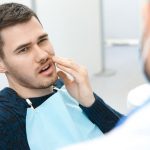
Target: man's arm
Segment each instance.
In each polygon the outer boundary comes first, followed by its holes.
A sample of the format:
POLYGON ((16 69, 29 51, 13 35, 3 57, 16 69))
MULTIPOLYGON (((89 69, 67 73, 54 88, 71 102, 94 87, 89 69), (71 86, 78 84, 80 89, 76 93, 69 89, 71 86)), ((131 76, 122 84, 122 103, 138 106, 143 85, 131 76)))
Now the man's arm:
POLYGON ((82 108, 91 121, 94 123, 105 133, 112 129, 116 124, 120 118, 121 115, 115 111, 107 105, 97 96, 93 94, 93 91, 89 80, 88 73, 87 69, 84 66, 77 64, 72 60, 55 56, 51 59, 53 59, 53 61, 56 65, 59 70, 57 73, 57 74, 64 82, 66 88, 69 94, 76 99, 79 103, 79 104, 83 106, 82 108))
MULTIPOLYGON (((88 107, 83 107, 85 106, 80 105, 81 108, 92 122, 98 126, 100 130, 104 133, 106 133, 112 129, 120 119, 120 118, 124 116, 123 115, 116 111, 108 105, 98 96, 94 93, 95 101, 92 106, 88 107)), ((64 84, 62 80, 58 79, 55 84, 55 85, 57 88, 61 88, 64 84)))
POLYGON ((123 116, 123 115, 116 111, 108 105, 98 96, 94 93, 95 101, 92 106, 88 107, 85 107, 81 105, 80 106, 85 113, 92 122, 98 126, 103 133, 107 133, 108 132, 113 128, 114 128, 117 123, 123 116))

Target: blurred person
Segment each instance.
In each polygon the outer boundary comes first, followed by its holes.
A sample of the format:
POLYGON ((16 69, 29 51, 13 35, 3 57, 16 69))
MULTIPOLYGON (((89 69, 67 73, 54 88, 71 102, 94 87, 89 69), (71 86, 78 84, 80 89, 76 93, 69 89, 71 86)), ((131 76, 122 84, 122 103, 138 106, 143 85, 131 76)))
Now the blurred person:
POLYGON ((0 149, 5 150, 9 149, 14 150, 29 150, 27 149, 36 150, 50 150, 62 147, 67 145, 101 136, 111 130, 115 126, 122 116, 122 115, 104 103, 102 99, 92 92, 92 88, 89 82, 88 74, 86 68, 69 59, 63 58, 56 56, 53 48, 49 40, 49 38, 36 14, 29 8, 24 5, 16 3, 8 3, 0 5, 0 72, 5 74, 10 85, 0 91, 0 149), (60 70, 56 72, 56 66, 60 70))
MULTIPOLYGON (((97 150, 101 149, 108 150, 112 149, 119 150, 150 150, 150 122, 149 118, 150 112, 150 96, 146 101, 136 108, 130 112, 129 113, 126 117, 121 119, 117 126, 117 127, 112 130, 105 136, 104 137, 95 139, 90 141, 66 148, 65 150, 75 150, 77 149, 88 150, 92 149, 97 150)), ((143 62, 143 69, 146 77, 150 82, 150 1, 147 1, 144 6, 143 11, 144 12, 143 19, 143 35, 141 45, 141 55, 143 62)))

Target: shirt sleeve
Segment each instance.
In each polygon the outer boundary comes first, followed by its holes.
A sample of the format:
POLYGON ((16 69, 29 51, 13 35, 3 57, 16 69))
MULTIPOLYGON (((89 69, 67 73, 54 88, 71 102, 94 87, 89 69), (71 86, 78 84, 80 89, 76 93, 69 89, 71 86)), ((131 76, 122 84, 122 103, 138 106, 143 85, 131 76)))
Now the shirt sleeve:
POLYGON ((94 93, 95 101, 92 106, 88 107, 83 107, 85 106, 80 105, 81 108, 90 120, 99 127, 99 128, 103 133, 107 133, 109 131, 113 128, 114 128, 117 123, 123 116, 123 115, 118 112, 105 103, 101 98, 94 93))

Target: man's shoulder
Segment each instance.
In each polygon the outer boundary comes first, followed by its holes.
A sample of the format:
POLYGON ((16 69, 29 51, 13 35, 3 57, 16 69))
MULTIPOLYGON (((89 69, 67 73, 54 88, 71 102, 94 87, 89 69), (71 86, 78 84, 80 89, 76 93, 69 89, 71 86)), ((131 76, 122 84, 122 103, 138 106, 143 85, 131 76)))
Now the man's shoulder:
POLYGON ((11 104, 11 99, 10 99, 6 96, 0 93, 0 149, 16 149, 13 147, 19 147, 18 144, 21 143, 20 147, 27 147, 23 149, 28 149, 28 144, 27 143, 25 139, 26 139, 25 130, 25 112, 22 108, 18 109, 17 108, 12 102, 11 104))
POLYGON ((12 119, 10 118, 12 118, 14 114, 11 112, 14 110, 11 110, 11 105, 13 104, 10 103, 10 99, 9 98, 6 94, 5 96, 1 90, 0 93, 0 123, 3 123, 1 122, 5 123, 10 120, 12 119))
POLYGON ((13 99, 13 93, 9 88, 5 88, 1 90, 0 91, 0 107, 5 107, 7 106, 12 102, 9 100, 13 99))
POLYGON ((0 105, 0 125, 1 125, 10 121, 14 116, 14 114, 9 111, 5 105, 0 105))
POLYGON ((18 94, 12 89, 8 87, 5 88, 1 90, 0 91, 0 105, 5 105, 9 104, 12 105, 16 105, 16 102, 17 104, 19 99, 19 102, 21 98, 22 99, 19 95, 18 97, 18 94))
POLYGON ((0 96, 6 97, 7 96, 12 93, 13 93, 13 90, 11 89, 12 88, 6 87, 0 90, 0 96))
MULTIPOLYGON (((7 105, 9 101, 9 97, 10 98, 12 97, 7 95, 9 95, 8 92, 8 88, 3 88, 5 89, 0 90, 0 107, 7 105)), ((0 108, 0 110, 1 110, 1 109, 0 108)))
POLYGON ((18 98, 14 92, 14 91, 8 88, 6 88, 0 91, 0 122, 7 122, 15 120, 14 121, 18 118, 15 116, 20 115, 24 115, 25 113, 26 108, 23 102, 23 101, 16 100, 18 99, 18 98))

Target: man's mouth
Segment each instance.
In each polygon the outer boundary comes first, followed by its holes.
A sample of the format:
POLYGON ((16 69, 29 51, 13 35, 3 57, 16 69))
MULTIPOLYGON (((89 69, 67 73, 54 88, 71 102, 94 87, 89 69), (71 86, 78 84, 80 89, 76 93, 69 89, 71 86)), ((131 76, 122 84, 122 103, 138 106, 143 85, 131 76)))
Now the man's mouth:
POLYGON ((50 68, 50 64, 46 65, 48 66, 43 67, 40 71, 40 73, 41 73, 48 70, 50 68))
POLYGON ((52 65, 53 64, 49 64, 40 69, 39 73, 43 73, 50 69, 50 68, 52 65))

